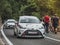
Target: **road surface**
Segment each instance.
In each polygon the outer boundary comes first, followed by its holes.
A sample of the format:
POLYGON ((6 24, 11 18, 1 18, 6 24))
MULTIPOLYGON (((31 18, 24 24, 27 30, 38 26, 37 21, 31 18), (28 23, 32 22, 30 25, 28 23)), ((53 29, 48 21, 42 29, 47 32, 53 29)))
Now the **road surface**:
POLYGON ((11 29, 5 29, 4 32, 5 34, 11 42, 15 45, 60 45, 60 42, 52 40, 47 38, 41 39, 30 39, 20 38, 16 38, 13 34, 13 30, 11 29))

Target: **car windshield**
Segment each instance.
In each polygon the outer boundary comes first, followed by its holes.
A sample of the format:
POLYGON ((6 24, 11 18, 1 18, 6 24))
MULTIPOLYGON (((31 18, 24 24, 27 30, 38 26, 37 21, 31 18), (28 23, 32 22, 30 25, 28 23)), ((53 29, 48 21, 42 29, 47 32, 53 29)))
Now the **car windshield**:
POLYGON ((41 22, 37 19, 29 18, 25 18, 27 19, 22 19, 21 18, 20 23, 39 23, 41 22))
POLYGON ((13 21, 9 21, 6 23, 16 23, 13 21))

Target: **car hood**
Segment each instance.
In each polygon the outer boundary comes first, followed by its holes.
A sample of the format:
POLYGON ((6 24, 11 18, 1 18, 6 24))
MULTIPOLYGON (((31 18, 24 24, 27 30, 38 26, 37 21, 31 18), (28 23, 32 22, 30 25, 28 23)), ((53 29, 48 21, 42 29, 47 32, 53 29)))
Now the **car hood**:
POLYGON ((20 26, 24 28, 33 29, 38 29, 44 26, 40 23, 39 24, 33 23, 19 23, 20 26))

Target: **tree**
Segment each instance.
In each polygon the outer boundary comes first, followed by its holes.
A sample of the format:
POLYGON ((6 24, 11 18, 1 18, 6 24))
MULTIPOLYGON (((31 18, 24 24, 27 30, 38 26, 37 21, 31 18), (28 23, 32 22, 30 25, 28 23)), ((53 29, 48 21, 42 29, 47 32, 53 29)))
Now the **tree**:
POLYGON ((60 15, 60 8, 59 10, 60 6, 59 7, 60 3, 60 0, 0 0, 0 14, 2 18, 2 20, 7 20, 9 18, 13 18, 18 20, 19 16, 24 15, 29 15, 38 16, 36 17, 40 18, 44 15, 47 14, 52 16, 54 13, 58 13, 56 14, 60 15))
POLYGON ((8 18, 11 18, 12 11, 11 6, 8 2, 7 0, 1 0, 0 3, 0 9, 1 7, 0 14, 1 16, 3 21, 8 18))

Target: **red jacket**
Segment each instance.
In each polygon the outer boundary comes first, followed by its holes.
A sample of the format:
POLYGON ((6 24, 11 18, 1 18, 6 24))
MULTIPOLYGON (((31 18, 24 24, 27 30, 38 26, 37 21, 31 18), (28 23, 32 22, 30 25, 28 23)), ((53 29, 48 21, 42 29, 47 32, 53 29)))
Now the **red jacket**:
POLYGON ((45 23, 49 23, 50 19, 50 16, 46 15, 45 17, 44 15, 44 21, 45 23))

